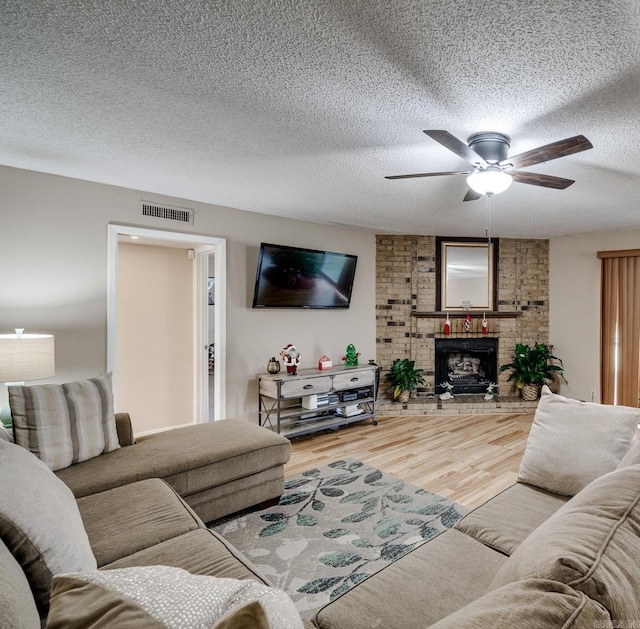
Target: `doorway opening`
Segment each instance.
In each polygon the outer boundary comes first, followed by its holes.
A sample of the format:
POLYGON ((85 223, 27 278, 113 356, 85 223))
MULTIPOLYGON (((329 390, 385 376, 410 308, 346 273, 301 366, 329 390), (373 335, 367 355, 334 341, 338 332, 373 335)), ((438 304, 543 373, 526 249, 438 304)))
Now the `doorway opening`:
MULTIPOLYGON (((146 247, 162 251, 175 250, 190 261, 190 290, 181 291, 184 309, 189 312, 190 321, 183 320, 187 334, 182 334, 184 344, 190 343, 190 348, 181 348, 191 352, 188 380, 191 389, 190 412, 176 418, 170 427, 225 418, 225 373, 226 343, 225 300, 226 288, 226 241, 221 238, 124 225, 110 224, 108 228, 107 355, 107 369, 113 373, 114 399, 118 402, 118 371, 133 373, 131 364, 125 371, 119 359, 135 361, 136 352, 132 351, 122 333, 129 327, 120 319, 127 310, 118 306, 121 300, 122 275, 119 271, 119 260, 125 265, 125 257, 120 257, 125 244, 130 249, 133 242, 135 249, 146 247), (212 295, 215 307, 209 307, 209 277, 215 277, 212 295), (210 359, 211 345, 216 349, 210 359)), ((166 362, 156 361, 152 367, 159 375, 153 385, 148 383, 148 391, 138 393, 148 399, 164 387, 172 387, 162 377, 170 377, 171 357, 162 355, 166 362), (164 363, 167 369, 162 371, 164 363)), ((169 426, 160 425, 152 428, 145 426, 135 434, 156 432, 169 426)), ((177 340, 178 331, 170 329, 160 336, 177 340)), ((144 352, 138 351, 138 358, 143 365, 144 352)), ((123 396, 126 388, 121 380, 123 396)), ((157 343, 162 344, 164 338, 158 338, 157 343)), ((163 313, 158 311, 158 318, 163 318, 163 313)))

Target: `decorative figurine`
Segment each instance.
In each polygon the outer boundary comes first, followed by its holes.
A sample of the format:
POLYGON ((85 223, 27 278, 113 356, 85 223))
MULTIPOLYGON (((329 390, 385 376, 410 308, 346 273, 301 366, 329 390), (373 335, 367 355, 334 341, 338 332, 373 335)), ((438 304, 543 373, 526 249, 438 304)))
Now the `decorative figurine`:
POLYGON ((486 313, 483 313, 482 328, 482 334, 485 335, 488 333, 488 323, 486 319, 486 313))
POLYGON ((268 362, 267 368, 267 372, 270 374, 276 374, 280 372, 281 366, 279 361, 274 357, 272 357, 268 362))
POLYGON ((484 400, 488 401, 494 399, 496 393, 496 389, 500 386, 496 383, 490 383, 487 388, 484 398, 484 400))
POLYGON ((451 321, 450 321, 448 313, 447 313, 445 322, 443 328, 443 332, 445 336, 449 336, 451 332, 451 321))
POLYGON ((346 354, 342 358, 342 362, 343 360, 345 366, 348 367, 358 366, 358 356, 361 354, 357 352, 355 347, 353 344, 349 344, 346 348, 346 354))
POLYGON ((287 371, 288 375, 296 375, 297 371, 297 367, 300 361, 301 354, 294 345, 288 344, 281 350, 280 354, 285 364, 287 371))
POLYGON ((442 393, 438 396, 442 400, 454 399, 453 390, 453 384, 447 381, 443 381, 440 386, 446 390, 442 393))

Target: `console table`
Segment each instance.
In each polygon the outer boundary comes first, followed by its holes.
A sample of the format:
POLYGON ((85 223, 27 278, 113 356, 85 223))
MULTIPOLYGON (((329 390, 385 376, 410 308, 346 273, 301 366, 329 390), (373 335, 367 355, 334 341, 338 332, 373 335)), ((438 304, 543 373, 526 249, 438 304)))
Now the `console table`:
POLYGON ((337 366, 329 370, 307 369, 299 369, 296 376, 291 376, 286 373, 272 374, 259 374, 259 425, 267 426, 286 437, 300 436, 369 419, 376 425, 375 410, 376 385, 375 378, 377 367, 373 364, 354 367, 337 366))

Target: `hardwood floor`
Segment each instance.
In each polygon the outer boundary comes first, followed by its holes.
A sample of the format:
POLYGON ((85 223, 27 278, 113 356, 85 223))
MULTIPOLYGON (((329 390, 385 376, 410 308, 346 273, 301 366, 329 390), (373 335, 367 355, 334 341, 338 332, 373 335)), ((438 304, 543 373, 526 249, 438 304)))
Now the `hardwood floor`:
POLYGON ((378 417, 378 426, 373 426, 368 422, 344 427, 337 431, 294 440, 291 461, 285 466, 285 476, 291 477, 313 467, 321 466, 344 457, 352 457, 471 508, 481 504, 515 482, 533 418, 532 414, 502 414, 474 415, 390 416, 378 417))

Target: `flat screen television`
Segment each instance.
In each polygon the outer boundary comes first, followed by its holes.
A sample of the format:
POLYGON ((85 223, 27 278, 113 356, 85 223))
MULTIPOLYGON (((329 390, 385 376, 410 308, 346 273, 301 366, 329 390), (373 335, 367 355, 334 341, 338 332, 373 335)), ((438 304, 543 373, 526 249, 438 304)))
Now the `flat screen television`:
POLYGON ((299 248, 265 243, 261 243, 256 278, 253 303, 253 308, 295 308, 320 309, 349 308, 357 260, 357 256, 348 254, 299 248))

